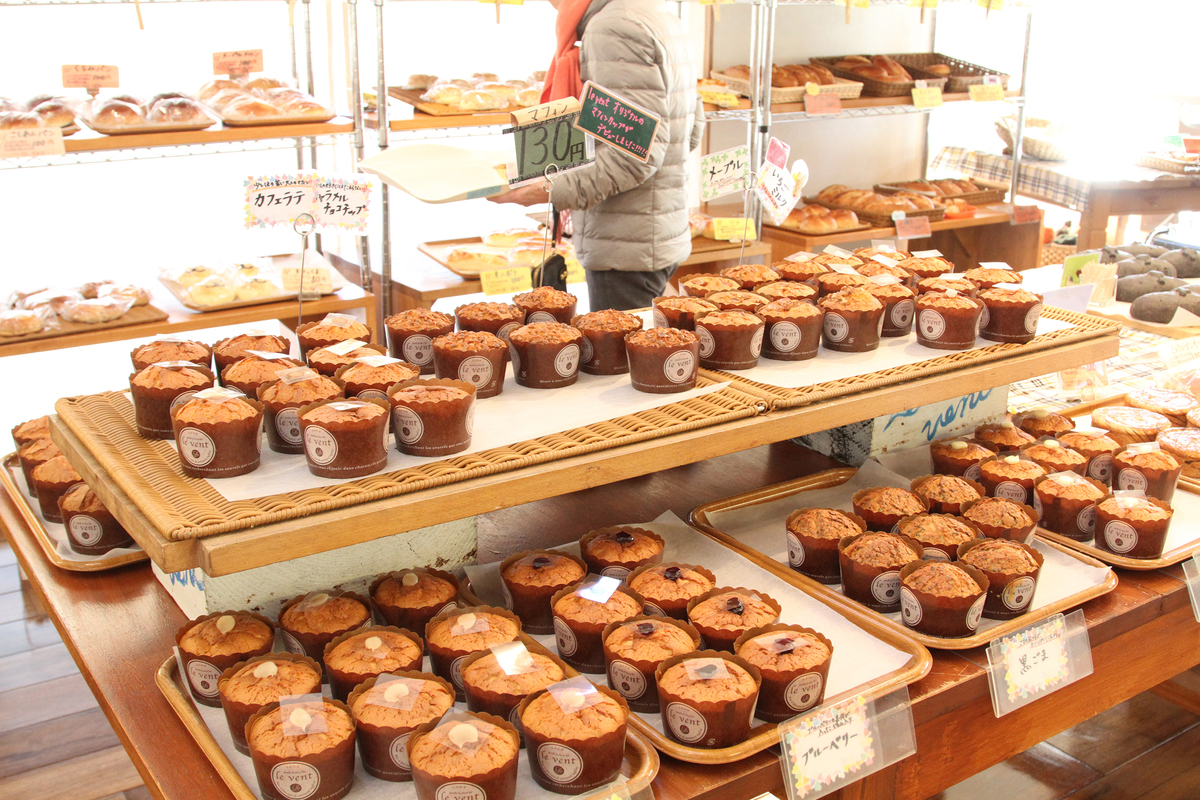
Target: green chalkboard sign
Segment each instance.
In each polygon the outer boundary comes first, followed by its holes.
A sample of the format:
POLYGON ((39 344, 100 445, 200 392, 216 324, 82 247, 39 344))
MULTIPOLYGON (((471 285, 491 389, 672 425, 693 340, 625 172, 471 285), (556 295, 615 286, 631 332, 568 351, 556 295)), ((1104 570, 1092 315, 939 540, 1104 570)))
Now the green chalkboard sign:
POLYGON ((510 184, 545 175, 548 167, 552 165, 560 172, 589 163, 593 159, 589 157, 586 136, 573 124, 579 113, 572 113, 524 125, 518 125, 502 130, 504 134, 513 133, 516 156, 517 175, 508 177, 510 184))
POLYGON ((585 133, 610 145, 643 162, 648 161, 652 143, 661 120, 646 110, 590 82, 585 83, 581 98, 581 110, 575 125, 585 133))

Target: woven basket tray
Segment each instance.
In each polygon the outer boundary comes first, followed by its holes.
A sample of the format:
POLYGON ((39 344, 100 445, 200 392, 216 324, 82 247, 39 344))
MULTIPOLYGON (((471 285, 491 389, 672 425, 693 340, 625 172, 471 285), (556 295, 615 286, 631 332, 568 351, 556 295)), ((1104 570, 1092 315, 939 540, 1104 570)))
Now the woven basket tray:
POLYGON ((1007 91, 1010 75, 938 53, 889 54, 890 56, 910 70, 914 67, 920 69, 933 64, 946 64, 952 69, 944 90, 948 93, 967 93, 970 85, 982 85, 987 75, 998 75, 1002 89, 1007 91))
MULTIPOLYGON (((977 192, 971 192, 954 195, 937 196, 931 193, 913 190, 897 185, 877 184, 872 188, 876 192, 882 194, 892 194, 902 191, 908 191, 928 196, 936 200, 958 200, 972 205, 976 205, 1003 202, 1007 193, 1006 189, 1002 185, 992 186, 977 192)), ((984 182, 971 178, 972 182, 982 186, 984 182)))
POLYGON ((835 68, 834 64, 848 56, 834 56, 832 57, 810 58, 810 62, 827 67, 834 75, 844 79, 862 82, 864 94, 885 97, 911 96, 912 90, 916 87, 915 80, 925 80, 928 86, 936 86, 944 91, 948 79, 920 69, 908 68, 909 73, 913 75, 914 81, 892 83, 864 77, 848 71, 835 68))
MULTIPOLYGON (((859 80, 849 80, 839 77, 837 83, 819 86, 818 94, 835 94, 843 99, 857 99, 863 91, 863 83, 859 80)), ((796 103, 803 102, 807 87, 772 87, 770 98, 771 104, 796 103)), ((733 91, 750 98, 750 84, 748 80, 738 79, 715 70, 710 73, 711 78, 724 81, 733 91)))
POLYGON ((1153 153, 1146 153, 1138 156, 1135 160, 1135 165, 1171 173, 1185 175, 1193 175, 1200 174, 1200 162, 1187 162, 1153 153))
MULTIPOLYGON (((862 211, 856 208, 836 204, 814 198, 803 198, 803 203, 820 205, 832 209, 843 209, 853 211, 861 222, 865 222, 876 227, 891 227, 895 224, 891 217, 890 213, 862 211)), ((907 217, 928 217, 931 222, 941 221, 944 217, 945 207, 905 212, 907 217)))

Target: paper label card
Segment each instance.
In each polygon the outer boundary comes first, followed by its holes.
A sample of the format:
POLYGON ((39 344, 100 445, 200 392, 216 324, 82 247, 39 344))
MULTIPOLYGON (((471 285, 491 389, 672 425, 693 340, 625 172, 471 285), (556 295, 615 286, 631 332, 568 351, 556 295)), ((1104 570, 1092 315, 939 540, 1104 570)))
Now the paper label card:
POLYGON ((923 7, 929 9, 937 9, 939 0, 908 0, 908 6, 919 8, 923 7))
POLYGON ((749 147, 745 145, 736 147, 703 156, 701 160, 701 199, 706 202, 728 194, 745 191, 750 173, 749 147))
POLYGON ((1098 263, 1100 258, 1100 253, 1076 255, 1067 257, 1064 261, 1063 273, 1060 285, 1064 287, 1068 286, 1079 285, 1082 271, 1084 266, 1090 263, 1098 263))
POLYGON ((740 104, 740 99, 737 94, 730 92, 724 92, 707 90, 703 90, 699 92, 702 102, 709 104, 715 105, 721 108, 737 108, 740 104))
POLYGON ((1000 11, 1004 6, 1005 0, 978 0, 978 5, 982 8, 984 8, 989 11, 1000 11))
POLYGON ((765 161, 785 169, 790 152, 790 146, 776 138, 772 137, 769 142, 765 161))
POLYGON ((290 292, 302 291, 306 294, 310 292, 322 294, 328 294, 333 292, 331 275, 326 267, 304 267, 302 276, 300 267, 283 267, 281 271, 281 279, 284 290, 290 292))
POLYGON ((0 158, 26 158, 59 155, 65 154, 61 127, 0 130, 0 158))
POLYGON ((1183 563, 1184 574, 1195 619, 1200 623, 1200 551, 1191 558, 1183 563))
POLYGON ((241 75, 263 71, 263 49, 248 50, 222 51, 213 53, 213 75, 241 75))
POLYGON ((755 185, 755 195, 759 198, 764 210, 775 226, 781 225, 800 199, 796 191, 796 182, 791 173, 773 163, 765 162, 759 172, 755 185))
POLYGON ((914 106, 918 108, 930 108, 939 107, 943 105, 942 91, 940 87, 934 86, 926 86, 924 81, 917 80, 915 89, 914 87, 911 92, 914 106))
POLYGON ((1061 614, 998 639, 988 646, 989 678, 995 714, 999 717, 1092 673, 1092 663, 1089 642, 1082 610, 1078 610, 1066 617, 1061 614))
POLYGON ((97 90, 101 88, 116 88, 120 85, 118 80, 119 74, 118 67, 113 65, 71 65, 63 64, 62 69, 62 84, 64 88, 82 88, 92 90, 97 90))
POLYGON ((511 115, 514 126, 524 125, 570 114, 579 112, 580 106, 578 99, 572 97, 568 97, 515 111, 511 115))
POLYGON ((904 212, 895 212, 893 221, 898 239, 909 239, 926 238, 932 235, 929 218, 924 216, 916 217, 901 216, 897 218, 895 214, 903 215, 904 212))
POLYGON ((835 94, 817 94, 807 93, 804 97, 805 113, 809 116, 832 115, 839 115, 842 110, 841 98, 835 94))
POLYGON ((553 174, 589 164, 595 159, 588 152, 586 134, 575 125, 580 113, 574 112, 508 128, 502 132, 513 134, 516 157, 516 174, 508 176, 510 184, 547 176, 547 171, 553 174))
POLYGON ((291 227, 301 214, 312 214, 315 202, 315 189, 311 175, 294 174, 256 177, 249 177, 245 182, 245 228, 264 228, 280 226, 291 227))
POLYGON ((998 83, 985 83, 981 84, 973 84, 968 87, 970 98, 973 102, 993 102, 1005 100, 1005 95, 1002 86, 998 83))
POLYGON ((616 148, 622 152, 643 162, 647 162, 656 133, 661 123, 660 118, 646 110, 588 81, 584 86, 581 96, 581 111, 574 124, 585 133, 616 148))
POLYGON ((579 261, 569 260, 567 263, 567 272, 565 281, 569 284, 573 284, 586 282, 586 274, 579 261))
POLYGON ((1035 205, 1014 205, 1010 214, 1010 223, 1014 225, 1021 224, 1036 223, 1040 223, 1042 218, 1041 209, 1035 205))
POLYGON ((530 290, 532 286, 532 274, 529 268, 509 268, 480 272, 480 278, 484 295, 490 295, 507 294, 530 290))
POLYGON ((372 186, 370 180, 363 176, 316 175, 315 180, 315 209, 313 214, 317 227, 333 232, 366 235, 372 186))
POLYGON ((753 219, 735 218, 713 218, 714 239, 728 241, 752 241, 757 240, 757 232, 753 219))

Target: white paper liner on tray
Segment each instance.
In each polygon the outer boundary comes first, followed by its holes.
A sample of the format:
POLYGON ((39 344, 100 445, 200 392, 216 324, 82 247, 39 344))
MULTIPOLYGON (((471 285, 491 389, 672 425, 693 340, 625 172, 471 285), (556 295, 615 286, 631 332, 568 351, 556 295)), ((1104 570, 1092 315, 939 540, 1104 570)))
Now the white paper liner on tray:
MULTIPOLYGON (((580 374, 576 385, 551 390, 533 389, 516 385, 510 364, 503 391, 499 396, 475 401, 474 431, 470 448, 454 456, 479 452, 597 423, 717 392, 730 384, 722 383, 675 394, 651 394, 633 390, 628 375, 600 376, 580 374)), ((305 456, 276 453, 263 445, 260 468, 246 475, 209 481, 226 500, 236 501, 337 485, 348 481, 317 477, 308 471, 305 456)), ((439 460, 401 454, 390 442, 387 466, 379 472, 390 472, 439 460)))
MULTIPOLYGON (((868 460, 848 482, 832 488, 798 492, 788 497, 739 509, 707 513, 708 519, 713 527, 782 563, 787 563, 787 550, 784 532, 786 519, 790 513, 800 508, 821 507, 852 511, 852 495, 860 489, 883 486, 909 489, 911 478, 891 471, 875 460, 868 460)), ((1040 573, 1029 613, 1106 582, 1111 569, 1087 565, 1055 548, 1035 539, 1029 543, 1045 557, 1040 573)), ((976 633, 983 634, 1006 621, 983 619, 976 633)), ((897 612, 884 615, 901 625, 901 614, 897 612)), ((915 472, 911 477, 929 474, 928 464, 922 471, 915 472)), ((841 593, 839 584, 828 587, 841 593)), ((916 463, 916 458, 908 458, 908 463, 916 463)))
MULTIPOLYGON (((669 510, 650 523, 632 523, 658 534, 665 541, 664 561, 678 561, 705 566, 714 572, 718 586, 744 586, 762 590, 781 604, 780 622, 801 625, 815 629, 830 639, 835 648, 827 680, 826 696, 830 697, 875 681, 887 674, 904 667, 910 656, 866 632, 817 599, 756 565, 747 558, 688 526, 669 510)), ((486 603, 504 607, 500 584, 500 562, 465 567, 474 593, 486 603)), ((639 713, 640 717, 666 736, 660 714, 639 713)), ((557 652, 554 635, 532 637, 552 651, 557 652)), ((555 548, 574 555, 578 554, 578 541, 555 548)), ((595 682, 600 683, 606 680, 604 675, 588 675, 595 682)))

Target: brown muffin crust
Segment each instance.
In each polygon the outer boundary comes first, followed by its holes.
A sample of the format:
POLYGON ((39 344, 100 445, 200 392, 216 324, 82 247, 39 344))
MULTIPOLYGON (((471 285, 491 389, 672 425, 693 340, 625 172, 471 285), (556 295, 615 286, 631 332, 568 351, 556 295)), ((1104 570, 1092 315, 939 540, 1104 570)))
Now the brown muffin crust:
POLYGON ((295 704, 282 712, 278 709, 264 714, 252 722, 247 738, 252 751, 280 758, 301 758, 325 751, 350 738, 354 733, 354 723, 349 714, 325 697, 322 704, 295 704), (293 735, 291 725, 285 725, 284 714, 293 713, 300 709, 312 718, 323 717, 325 724, 325 731, 293 735))
POLYGON ((1035 559, 1016 542, 1003 539, 987 539, 964 554, 961 560, 986 572, 1009 574, 1027 573, 1037 567, 1035 559))
POLYGON ((333 596, 323 593, 317 593, 285 609, 280 618, 280 624, 289 630, 304 634, 319 634, 335 631, 351 630, 368 621, 370 617, 370 611, 361 603, 351 597, 343 596, 333 596))
POLYGON ((788 517, 786 530, 812 538, 836 540, 861 533, 862 529, 847 513, 838 510, 825 508, 804 508, 788 517))
POLYGON ((626 343, 644 347, 661 347, 666 348, 677 347, 695 343, 698 339, 693 332, 675 328, 660 328, 656 327, 635 332, 627 335, 626 343))
POLYGON ((951 562, 932 562, 915 570, 904 579, 904 585, 927 594, 944 597, 967 597, 978 594, 983 590, 969 574, 951 562))
POLYGON ((768 624, 777 620, 779 615, 775 608, 759 597, 743 592, 732 591, 719 593, 704 600, 692 607, 688 613, 689 620, 695 624, 713 630, 736 631, 768 624))
POLYGON ((190 653, 214 657, 232 655, 255 651, 274 638, 274 631, 260 620, 246 614, 233 613, 207 619, 187 630, 178 642, 180 648, 190 653))
POLYGON ((661 662, 672 656, 691 652, 696 649, 697 644, 689 633, 676 625, 652 620, 639 620, 625 623, 614 629, 605 641, 606 648, 618 657, 644 662, 661 662))
POLYGON ((1028 525, 1031 521, 1021 505, 1003 498, 988 497, 977 502, 964 512, 963 517, 971 521, 999 528, 1016 528, 1028 525))
POLYGON ((627 721, 627 713, 618 702, 602 692, 597 692, 598 702, 580 708, 572 713, 566 713, 548 690, 534 698, 525 708, 521 716, 522 727, 535 736, 573 741, 585 741, 617 731, 627 721))
POLYGON ((759 668, 778 671, 793 671, 812 668, 822 663, 832 655, 829 647, 817 637, 811 634, 793 631, 777 631, 757 636, 744 642, 738 651, 738 655, 759 668))
POLYGON ((899 567, 919 558, 918 554, 902 540, 890 533, 866 533, 849 544, 843 551, 847 557, 854 561, 864 565, 883 568, 888 567, 899 567))

